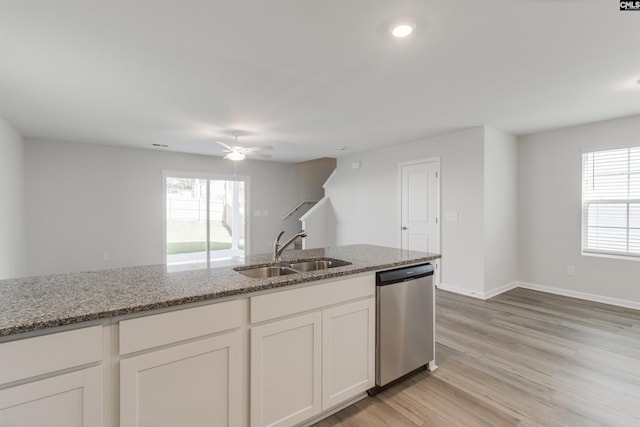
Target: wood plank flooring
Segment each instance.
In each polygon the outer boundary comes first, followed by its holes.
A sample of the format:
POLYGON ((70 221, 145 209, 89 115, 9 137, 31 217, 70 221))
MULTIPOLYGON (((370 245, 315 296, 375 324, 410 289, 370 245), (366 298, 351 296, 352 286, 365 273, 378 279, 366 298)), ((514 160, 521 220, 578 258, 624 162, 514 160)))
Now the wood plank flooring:
POLYGON ((632 310, 524 289, 515 289, 485 301, 437 290, 436 348, 438 369, 434 373, 422 372, 374 397, 369 397, 318 423, 313 427, 344 426, 356 427, 468 426, 640 426, 640 311, 632 310))

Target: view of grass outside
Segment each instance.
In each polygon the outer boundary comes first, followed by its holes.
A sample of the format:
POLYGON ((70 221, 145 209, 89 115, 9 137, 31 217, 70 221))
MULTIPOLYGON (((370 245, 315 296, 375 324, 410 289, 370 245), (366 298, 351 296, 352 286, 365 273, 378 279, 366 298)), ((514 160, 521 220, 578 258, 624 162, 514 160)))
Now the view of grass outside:
MULTIPOLYGON (((167 190, 166 199, 167 207, 166 230, 166 243, 168 264, 177 263, 201 262, 214 257, 215 251, 227 252, 231 250, 236 256, 243 253, 244 245, 244 182, 172 177, 167 177, 166 186, 167 190), (207 221, 209 221, 209 236, 207 236, 207 221), (207 238, 210 251, 207 253, 207 238)), ((230 256, 226 253, 220 257, 230 256)))
MULTIPOLYGON (((205 251, 206 247, 205 239, 206 237, 206 223, 198 221, 174 220, 167 223, 167 254, 170 255, 184 253, 189 253, 205 251)), ((229 228, 220 221, 211 221, 210 227, 212 239, 210 242, 210 250, 231 249, 231 234, 229 228)))

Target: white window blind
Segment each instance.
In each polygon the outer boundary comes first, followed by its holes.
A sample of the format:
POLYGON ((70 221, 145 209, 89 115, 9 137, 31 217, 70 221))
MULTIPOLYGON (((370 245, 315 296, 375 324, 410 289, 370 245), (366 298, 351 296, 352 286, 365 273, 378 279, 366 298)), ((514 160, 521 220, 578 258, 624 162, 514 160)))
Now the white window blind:
POLYGON ((583 253, 592 253, 640 257, 640 146, 621 149, 592 152, 583 153, 583 253))

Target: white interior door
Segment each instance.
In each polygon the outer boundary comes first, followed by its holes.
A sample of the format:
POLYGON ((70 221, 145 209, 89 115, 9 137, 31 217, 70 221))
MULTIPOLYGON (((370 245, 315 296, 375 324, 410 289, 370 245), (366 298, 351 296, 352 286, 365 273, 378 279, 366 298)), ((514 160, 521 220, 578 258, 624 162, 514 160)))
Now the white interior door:
POLYGON ((427 160, 400 164, 401 198, 401 248, 407 250, 413 250, 436 253, 440 253, 440 241, 439 218, 440 214, 439 199, 439 160, 427 160))

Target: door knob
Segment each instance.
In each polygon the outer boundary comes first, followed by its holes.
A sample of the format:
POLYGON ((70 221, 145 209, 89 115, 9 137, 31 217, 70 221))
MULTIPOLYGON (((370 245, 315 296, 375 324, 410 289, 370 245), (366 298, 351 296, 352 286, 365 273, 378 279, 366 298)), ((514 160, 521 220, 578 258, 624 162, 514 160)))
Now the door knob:
POLYGON ((408 230, 408 227, 404 226, 402 226, 401 229, 404 230, 408 230))

